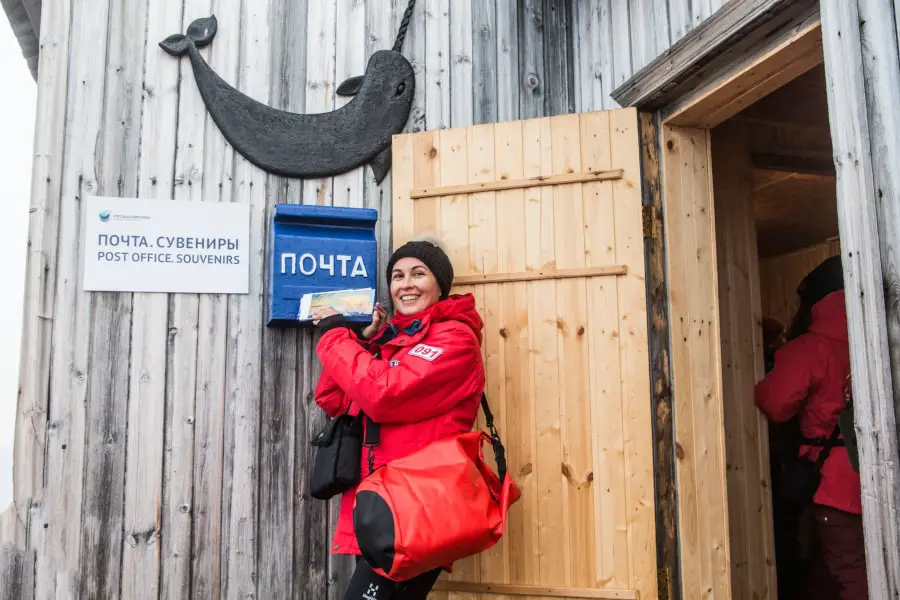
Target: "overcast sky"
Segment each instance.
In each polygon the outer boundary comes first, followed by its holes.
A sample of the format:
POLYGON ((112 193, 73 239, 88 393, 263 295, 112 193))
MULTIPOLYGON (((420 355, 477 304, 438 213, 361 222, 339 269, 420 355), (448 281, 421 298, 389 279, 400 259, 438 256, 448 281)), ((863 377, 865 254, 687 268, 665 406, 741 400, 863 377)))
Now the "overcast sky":
POLYGON ((17 41, 5 16, 0 13, 0 78, 7 93, 0 94, 0 164, 6 192, 4 200, 5 208, 0 223, 0 270, 4 290, 0 296, 0 399, 0 513, 12 500, 12 459, 21 336, 23 294, 33 149, 36 85, 29 72, 17 41))

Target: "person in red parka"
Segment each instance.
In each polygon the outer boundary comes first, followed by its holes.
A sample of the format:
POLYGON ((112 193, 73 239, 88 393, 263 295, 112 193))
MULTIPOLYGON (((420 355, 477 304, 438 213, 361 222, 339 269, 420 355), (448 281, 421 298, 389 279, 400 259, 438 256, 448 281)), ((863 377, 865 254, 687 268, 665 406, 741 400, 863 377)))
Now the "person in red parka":
MULTIPOLYGON (((429 241, 412 241, 395 250, 387 266, 386 274, 396 315, 385 325, 385 312, 377 306, 372 323, 358 336, 348 328, 343 316, 328 308, 314 314, 314 322, 323 334, 316 348, 323 367, 314 400, 332 418, 348 411, 353 416, 361 411, 380 427, 378 445, 366 448, 361 459, 363 477, 393 460, 409 455, 438 439, 472 431, 486 381, 481 349, 483 324, 472 295, 450 295, 454 272, 449 258, 437 244, 429 241)), ((375 573, 361 556, 352 524, 356 488, 343 492, 340 513, 332 545, 332 553, 357 555, 357 565, 344 600, 425 600, 441 572, 439 568, 398 584, 375 573)))
MULTIPOLYGON (((755 388, 755 403, 769 419, 782 424, 797 415, 804 442, 829 438, 835 430, 839 418, 846 407, 845 386, 849 380, 850 368, 847 322, 840 256, 825 261, 807 275, 798 287, 801 303, 791 331, 791 339, 776 352, 774 367, 755 388)), ((812 508, 825 562, 843 600, 863 600, 868 597, 861 511, 860 477, 853 468, 844 446, 834 446, 821 468, 821 480, 814 495, 812 508)), ((822 449, 822 445, 800 445, 800 455, 815 461, 822 449)))

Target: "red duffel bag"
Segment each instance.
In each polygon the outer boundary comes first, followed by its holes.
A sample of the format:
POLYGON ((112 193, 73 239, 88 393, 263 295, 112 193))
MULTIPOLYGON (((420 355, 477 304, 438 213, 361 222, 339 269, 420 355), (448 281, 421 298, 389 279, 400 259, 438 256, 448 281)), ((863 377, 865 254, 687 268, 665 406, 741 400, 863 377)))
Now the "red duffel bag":
POLYGON ((494 546, 504 533, 509 507, 520 498, 520 490, 506 472, 505 453, 484 395, 482 405, 491 434, 475 431, 439 440, 410 455, 393 461, 369 475, 358 485, 353 513, 354 529, 362 555, 374 571, 394 581, 404 581, 435 568, 449 568, 455 561, 484 551, 494 546), (492 446, 499 473, 494 473, 484 459, 483 446, 486 441, 492 446))

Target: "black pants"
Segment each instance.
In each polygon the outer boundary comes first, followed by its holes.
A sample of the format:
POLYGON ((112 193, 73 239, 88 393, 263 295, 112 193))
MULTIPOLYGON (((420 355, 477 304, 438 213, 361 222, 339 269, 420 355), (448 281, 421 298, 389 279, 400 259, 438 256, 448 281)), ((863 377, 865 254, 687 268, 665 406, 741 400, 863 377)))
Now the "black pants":
POLYGON ((430 571, 404 582, 399 583, 385 578, 374 572, 364 560, 357 559, 357 564, 348 588, 343 600, 425 600, 440 575, 441 569, 430 571))

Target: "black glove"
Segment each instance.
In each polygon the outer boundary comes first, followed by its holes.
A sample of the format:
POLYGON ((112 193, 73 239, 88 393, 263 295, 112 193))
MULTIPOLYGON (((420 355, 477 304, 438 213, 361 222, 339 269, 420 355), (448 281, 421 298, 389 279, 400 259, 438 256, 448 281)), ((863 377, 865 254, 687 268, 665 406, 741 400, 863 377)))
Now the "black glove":
POLYGON ((347 323, 345 317, 341 314, 337 314, 326 317, 318 322, 317 327, 319 332, 324 334, 326 332, 339 327, 347 327, 347 323))

